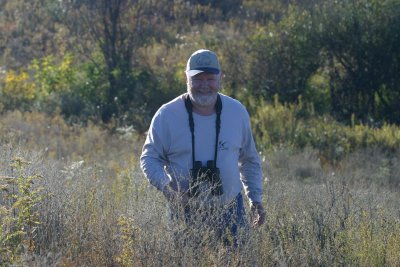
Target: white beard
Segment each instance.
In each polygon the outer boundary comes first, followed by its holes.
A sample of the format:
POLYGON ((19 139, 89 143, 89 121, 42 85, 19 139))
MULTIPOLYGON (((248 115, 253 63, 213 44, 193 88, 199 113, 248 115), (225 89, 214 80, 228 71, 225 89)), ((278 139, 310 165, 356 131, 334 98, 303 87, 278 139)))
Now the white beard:
POLYGON ((202 95, 194 93, 190 90, 189 91, 189 95, 192 101, 198 105, 201 106, 208 106, 212 105, 216 102, 218 93, 216 92, 210 95, 202 95))

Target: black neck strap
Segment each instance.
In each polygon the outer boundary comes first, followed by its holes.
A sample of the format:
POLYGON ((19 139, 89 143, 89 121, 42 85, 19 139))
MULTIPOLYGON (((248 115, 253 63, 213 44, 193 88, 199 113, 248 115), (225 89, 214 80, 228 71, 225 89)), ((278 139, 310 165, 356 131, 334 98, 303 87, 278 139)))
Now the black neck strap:
MULTIPOLYGON (((193 104, 188 93, 185 96, 185 106, 189 116, 189 123, 192 139, 192 157, 193 165, 194 167, 195 157, 195 139, 194 130, 193 109, 193 104)), ((215 124, 216 132, 216 138, 214 154, 214 158, 215 168, 217 165, 216 166, 217 158, 217 153, 219 137, 221 121, 220 119, 222 108, 222 103, 220 95, 218 93, 217 98, 217 100, 215 105, 216 115, 216 126, 215 124)))

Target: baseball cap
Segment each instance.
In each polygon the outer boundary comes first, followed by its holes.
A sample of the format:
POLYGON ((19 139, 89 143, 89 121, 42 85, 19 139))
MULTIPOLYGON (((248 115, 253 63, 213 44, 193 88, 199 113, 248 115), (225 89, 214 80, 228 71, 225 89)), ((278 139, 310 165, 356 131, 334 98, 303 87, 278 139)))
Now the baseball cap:
POLYGON ((192 54, 188 60, 186 69, 186 73, 191 77, 203 72, 218 74, 220 73, 220 65, 216 54, 213 52, 209 50, 203 49, 201 49, 196 51, 192 54))

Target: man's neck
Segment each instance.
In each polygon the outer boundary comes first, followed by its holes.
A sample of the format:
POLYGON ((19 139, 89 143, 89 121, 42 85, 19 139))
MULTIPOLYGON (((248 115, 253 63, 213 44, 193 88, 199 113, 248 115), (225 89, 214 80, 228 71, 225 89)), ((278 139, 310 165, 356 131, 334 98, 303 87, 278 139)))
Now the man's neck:
POLYGON ((206 106, 200 106, 194 103, 193 104, 193 112, 194 112, 200 115, 205 116, 209 116, 215 113, 215 104, 206 106))

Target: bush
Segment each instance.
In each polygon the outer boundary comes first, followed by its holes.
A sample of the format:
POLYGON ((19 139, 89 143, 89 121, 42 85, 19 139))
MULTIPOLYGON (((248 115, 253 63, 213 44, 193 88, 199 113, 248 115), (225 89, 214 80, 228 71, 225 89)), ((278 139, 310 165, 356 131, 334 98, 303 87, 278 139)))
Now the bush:
POLYGON ((398 126, 386 124, 379 128, 361 124, 355 124, 348 126, 339 123, 327 115, 319 116, 315 114, 312 106, 303 105, 301 98, 297 104, 280 104, 276 98, 273 105, 261 101, 256 110, 252 116, 252 122, 258 146, 263 150, 273 149, 281 146, 298 149, 301 149, 308 146, 319 151, 321 157, 328 161, 334 162, 339 161, 348 153, 369 147, 378 147, 390 154, 400 150, 400 131, 398 126))
POLYGON ((25 175, 25 165, 30 164, 21 158, 14 158, 11 167, 16 169, 16 177, 4 177, 0 176, 0 188, 2 192, 0 195, 0 216, 1 220, 0 229, 0 242, 1 246, 0 255, 0 265, 20 263, 22 255, 28 255, 34 252, 36 248, 36 232, 38 227, 41 223, 39 219, 39 213, 37 206, 47 196, 41 192, 44 189, 36 186, 36 180, 42 178, 38 175, 25 175))

